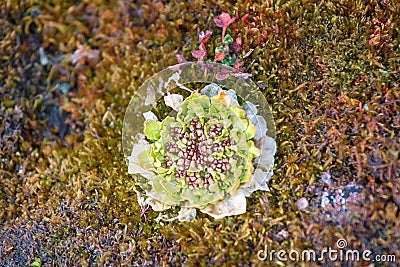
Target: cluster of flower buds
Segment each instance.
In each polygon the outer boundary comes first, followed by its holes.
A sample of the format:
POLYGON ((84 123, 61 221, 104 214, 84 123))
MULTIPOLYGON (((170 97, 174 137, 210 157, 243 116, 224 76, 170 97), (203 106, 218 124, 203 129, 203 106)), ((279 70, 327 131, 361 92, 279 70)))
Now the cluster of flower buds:
POLYGON ((183 138, 182 129, 177 127, 173 128, 171 128, 170 131, 171 136, 177 140, 179 140, 183 138))
POLYGON ((219 124, 215 124, 210 126, 209 135, 212 139, 213 138, 217 136, 221 133, 222 129, 222 125, 218 123, 219 124))
POLYGON ((204 187, 206 188, 210 187, 208 186, 215 183, 215 182, 212 177, 210 173, 208 171, 205 175, 204 180, 204 187))
POLYGON ((194 173, 186 177, 186 181, 188 184, 190 189, 192 189, 199 186, 202 182, 202 178, 198 172, 196 173, 194 173))
POLYGON ((223 147, 227 147, 232 145, 231 139, 228 137, 224 137, 226 138, 222 141, 221 142, 221 146, 223 147))
POLYGON ((210 167, 215 170, 219 172, 225 172, 225 171, 230 169, 230 165, 228 160, 227 158, 224 158, 220 159, 216 159, 211 163, 210 167))
POLYGON ((172 158, 171 160, 168 156, 165 157, 164 168, 166 168, 171 167, 173 164, 172 158))
POLYGON ((170 142, 166 144, 166 150, 169 152, 174 153, 178 153, 179 151, 179 149, 176 143, 175 143, 170 142))
MULTIPOLYGON (((230 168, 229 162, 227 158, 215 159, 212 154, 215 152, 219 153, 224 151, 226 146, 227 147, 231 145, 231 141, 229 137, 225 137, 225 139, 220 142, 214 141, 214 138, 221 134, 222 130, 222 124, 214 124, 209 127, 208 139, 202 123, 198 118, 194 118, 190 123, 187 130, 185 131, 181 128, 171 128, 170 131, 171 136, 177 141, 180 140, 184 146, 181 150, 176 143, 170 142, 166 144, 166 150, 171 153, 177 154, 178 158, 176 161, 177 170, 176 171, 176 177, 177 181, 185 180, 191 189, 202 185, 206 188, 215 182, 212 176, 208 171, 208 169, 213 169, 214 171, 223 173, 230 168), (198 170, 188 172, 191 167, 198 170), (204 175, 200 174, 204 170, 206 171, 204 175)), ((169 157, 165 157, 164 167, 169 167, 173 165, 172 161, 169 157)), ((209 120, 206 123, 208 126, 209 120)))

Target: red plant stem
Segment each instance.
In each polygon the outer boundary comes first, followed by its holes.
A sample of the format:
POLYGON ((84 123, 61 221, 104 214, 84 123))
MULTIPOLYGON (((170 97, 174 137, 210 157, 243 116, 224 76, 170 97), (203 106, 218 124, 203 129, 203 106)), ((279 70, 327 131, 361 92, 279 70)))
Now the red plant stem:
POLYGON ((223 27, 222 32, 222 42, 224 42, 225 33, 227 28, 228 27, 223 27))

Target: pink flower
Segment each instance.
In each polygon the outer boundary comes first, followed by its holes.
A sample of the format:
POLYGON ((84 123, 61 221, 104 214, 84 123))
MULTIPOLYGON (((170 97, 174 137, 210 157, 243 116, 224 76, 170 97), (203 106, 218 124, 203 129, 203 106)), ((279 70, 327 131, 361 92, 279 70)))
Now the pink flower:
POLYGON ((226 30, 228 26, 236 20, 236 17, 231 18, 229 14, 224 12, 220 15, 220 16, 214 19, 214 21, 217 27, 219 27, 223 29, 222 32, 222 40, 224 40, 226 30))

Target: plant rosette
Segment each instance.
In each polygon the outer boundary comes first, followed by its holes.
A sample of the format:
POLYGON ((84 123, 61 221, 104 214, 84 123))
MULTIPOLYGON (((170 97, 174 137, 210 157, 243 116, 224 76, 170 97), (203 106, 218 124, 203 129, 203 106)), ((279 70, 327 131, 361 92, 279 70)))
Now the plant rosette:
MULTIPOLYGON (((145 113, 144 127, 143 134, 137 134, 135 143, 128 158, 128 173, 138 176, 136 182, 142 190, 137 192, 140 205, 150 205, 155 211, 162 211, 176 206, 181 207, 179 215, 171 219, 190 220, 195 217, 197 209, 217 219, 246 212, 246 197, 256 190, 268 190, 267 184, 271 177, 276 147, 274 139, 266 135, 267 130, 267 124, 264 118, 258 114, 256 105, 248 101, 242 101, 233 89, 225 90, 215 83, 211 83, 198 92, 193 92, 186 98, 179 94, 164 94, 163 98, 165 105, 171 107, 175 112, 160 119, 151 110, 145 113)), ((159 219, 167 219, 167 215, 160 215, 159 219)))

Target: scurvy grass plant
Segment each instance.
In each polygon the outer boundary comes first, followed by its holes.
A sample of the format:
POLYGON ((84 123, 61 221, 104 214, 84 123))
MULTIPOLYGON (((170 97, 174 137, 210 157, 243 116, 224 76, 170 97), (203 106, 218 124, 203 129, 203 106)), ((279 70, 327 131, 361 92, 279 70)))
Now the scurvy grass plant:
POLYGON ((208 204, 213 203, 223 198, 227 194, 234 195, 241 184, 249 181, 254 170, 252 160, 260 155, 259 149, 255 147, 254 143, 251 139, 255 136, 256 131, 255 127, 250 120, 246 118, 246 113, 239 105, 231 105, 231 97, 222 91, 219 95, 210 98, 195 92, 183 101, 181 108, 176 117, 167 117, 162 121, 148 120, 145 126, 145 135, 151 142, 151 150, 143 151, 138 157, 139 165, 157 174, 150 181, 158 200, 171 205, 179 205, 183 203, 187 207, 201 208, 208 204))
MULTIPOLYGON (((272 170, 276 148, 275 140, 267 135, 267 124, 264 118, 258 114, 257 107, 249 101, 238 101, 238 97, 233 89, 224 90, 216 84, 212 83, 203 88, 200 92, 195 91, 185 98, 181 95, 167 93, 164 97, 165 104, 178 112, 173 116, 167 116, 159 119, 152 111, 141 113, 145 119, 143 132, 136 135, 136 142, 133 146, 129 158, 128 172, 135 175, 137 184, 145 193, 145 197, 138 191, 138 200, 141 205, 150 205, 155 211, 162 211, 174 206, 180 206, 181 210, 178 216, 171 219, 188 220, 194 218, 197 209, 216 218, 241 214, 246 211, 246 197, 256 190, 269 190, 267 184, 272 175, 272 170)), ((179 74, 170 76, 179 81, 179 74)))

